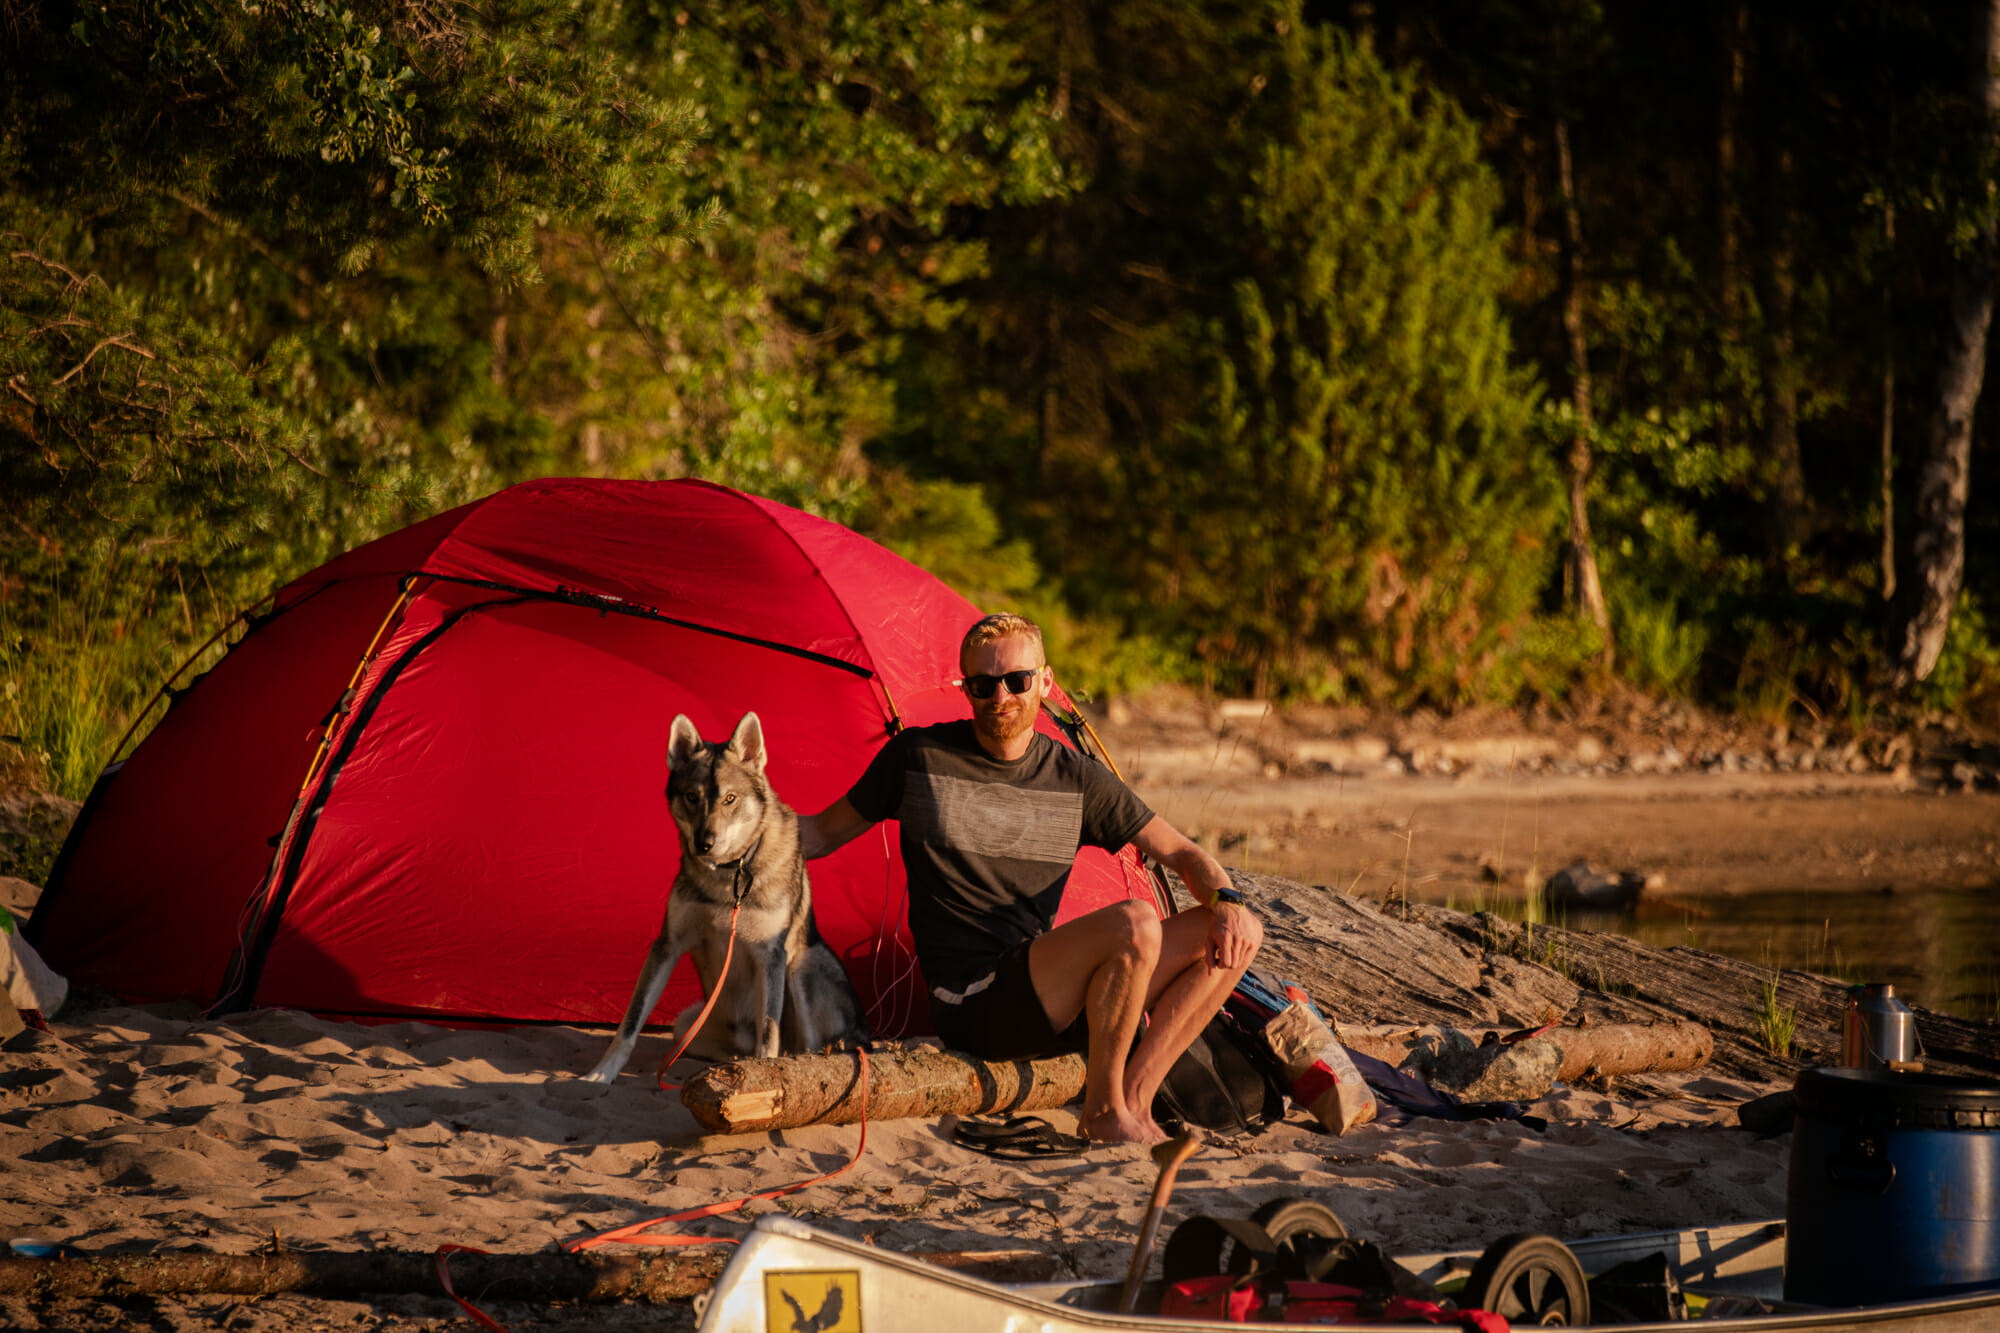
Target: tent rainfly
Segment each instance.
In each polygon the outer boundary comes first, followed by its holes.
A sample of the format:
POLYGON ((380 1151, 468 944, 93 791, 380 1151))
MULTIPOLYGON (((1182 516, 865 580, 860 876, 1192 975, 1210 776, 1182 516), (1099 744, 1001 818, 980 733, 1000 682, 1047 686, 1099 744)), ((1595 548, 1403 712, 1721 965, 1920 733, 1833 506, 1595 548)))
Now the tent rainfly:
MULTIPOLYGON (((678 865, 678 842, 663 799, 669 721, 684 711, 708 738, 723 738, 749 709, 763 720, 776 791, 798 810, 818 810, 842 794, 892 729, 964 716, 955 646, 978 610, 934 577, 836 523, 708 483, 552 479, 520 484, 359 547, 280 589, 218 664, 183 690, 131 756, 106 768, 59 857, 30 938, 68 977, 138 1001, 189 999, 226 1011, 273 1005, 369 1020, 613 1023, 621 1015, 678 865)), ((928 1008, 905 928, 903 873, 893 827, 883 826, 812 866, 817 918, 883 1036, 929 1030, 928 1008)), ((1065 898, 1063 918, 1153 889, 1130 849, 1120 858, 1085 850, 1065 898)), ((653 1017, 663 1024, 700 993, 685 960, 653 1017)), ((1074 745, 1072 730, 1045 714, 1043 728, 1074 745)))

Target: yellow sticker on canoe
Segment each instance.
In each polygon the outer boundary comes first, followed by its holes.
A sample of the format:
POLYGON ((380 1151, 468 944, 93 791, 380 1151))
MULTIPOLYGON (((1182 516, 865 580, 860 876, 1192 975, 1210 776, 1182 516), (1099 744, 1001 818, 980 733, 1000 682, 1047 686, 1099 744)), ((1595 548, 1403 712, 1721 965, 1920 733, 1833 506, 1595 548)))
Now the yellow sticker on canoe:
POLYGON ((767 1316, 767 1333, 862 1333, 859 1272, 855 1270, 796 1270, 765 1272, 765 1300, 767 1316))

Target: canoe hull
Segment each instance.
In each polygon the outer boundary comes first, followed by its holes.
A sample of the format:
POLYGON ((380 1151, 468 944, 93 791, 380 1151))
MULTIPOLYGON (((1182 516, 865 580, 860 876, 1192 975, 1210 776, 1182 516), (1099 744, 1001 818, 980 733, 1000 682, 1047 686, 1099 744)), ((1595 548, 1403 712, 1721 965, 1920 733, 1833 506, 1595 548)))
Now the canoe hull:
MULTIPOLYGON (((1006 1285, 988 1283, 833 1235, 777 1213, 760 1218, 701 1307, 699 1333, 768 1333, 772 1328, 816 1327, 832 1333, 921 1333, 936 1328, 947 1310, 952 1333, 1096 1333, 1188 1333, 1189 1321, 1116 1313, 1117 1283, 1006 1285)), ((1640 1255, 1665 1251, 1685 1285, 1708 1291, 1775 1292, 1781 1279, 1784 1223, 1772 1222, 1572 1243, 1587 1274, 1640 1255)), ((1989 1333, 2000 1326, 2000 1288, 1971 1295, 1848 1309, 1790 1308, 1774 1313, 1676 1323, 1621 1324, 1622 1333, 1828 1333, 1856 1328, 1872 1333, 1989 1333)), ((1435 1279, 1476 1257, 1464 1255, 1404 1256, 1405 1265, 1435 1279)), ((1280 1324, 1261 1328, 1306 1330, 1324 1325, 1280 1324)), ((1383 1326, 1437 1330, 1434 1324, 1383 1326)))

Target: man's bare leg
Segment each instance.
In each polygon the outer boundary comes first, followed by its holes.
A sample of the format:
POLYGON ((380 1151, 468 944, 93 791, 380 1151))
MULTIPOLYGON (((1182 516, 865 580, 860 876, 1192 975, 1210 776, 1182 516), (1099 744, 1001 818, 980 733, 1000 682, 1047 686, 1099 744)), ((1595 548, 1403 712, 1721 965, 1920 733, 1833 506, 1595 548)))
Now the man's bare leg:
POLYGON ((1247 968, 1210 967, 1209 950, 1210 914, 1204 907, 1181 912, 1162 923, 1162 946, 1145 1007, 1150 1016, 1144 1035, 1126 1063, 1124 1097, 1128 1105, 1149 1108, 1167 1073, 1220 1008, 1247 968))
POLYGON ((1167 1137, 1150 1116, 1150 1099, 1135 1103, 1127 1097, 1127 1060, 1156 974, 1164 928, 1147 904, 1132 900, 1087 914, 1036 938, 1029 950, 1030 975, 1051 1025, 1060 1032, 1086 1013, 1090 1034, 1081 1128, 1096 1141, 1153 1143, 1167 1137))

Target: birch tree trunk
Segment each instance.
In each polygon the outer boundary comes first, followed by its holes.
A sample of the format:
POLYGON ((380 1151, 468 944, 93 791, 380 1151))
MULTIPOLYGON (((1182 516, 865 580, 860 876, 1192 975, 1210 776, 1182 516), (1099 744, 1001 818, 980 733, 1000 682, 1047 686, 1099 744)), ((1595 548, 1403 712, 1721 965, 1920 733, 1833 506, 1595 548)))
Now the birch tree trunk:
MULTIPOLYGON (((1896 371, 1893 328, 1894 308, 1892 282, 1885 272, 1882 300, 1882 392, 1880 426, 1880 488, 1882 508, 1882 523, 1880 549, 1881 598, 1892 605, 1897 589, 1895 530, 1894 460, 1896 371)), ((1893 259, 1895 214, 1893 204, 1884 209, 1885 243, 1893 259)))
MULTIPOLYGON (((1927 678, 1938 660, 1964 575, 1965 513, 1968 499, 1973 418, 1981 392, 2000 256, 1996 253, 1995 202, 1989 194, 1977 239, 1957 263, 1951 305, 1951 323, 1939 372, 1935 401, 1917 481, 1908 577, 1899 591, 1900 613, 1893 620, 1890 647, 1895 659, 1895 682, 1902 687, 1927 678)), ((1984 15, 1984 63, 1980 72, 1977 103, 1985 109, 1984 133, 1991 145, 2000 114, 2000 0, 1989 0, 1984 15)))
POLYGON ((1778 145, 1765 183, 1769 193, 1767 218, 1765 367, 1765 444, 1773 484, 1768 504, 1774 565, 1783 569, 1793 551, 1809 535, 1811 519, 1798 434, 1798 386, 1801 379, 1796 350, 1796 254, 1793 238, 1793 196, 1796 159, 1788 144, 1778 145))
POLYGON ((1744 323, 1741 283, 1741 225, 1738 204, 1738 143, 1746 76, 1747 6, 1740 0, 1728 6, 1723 19, 1723 54, 1724 76, 1719 107, 1716 152, 1720 343, 1717 364, 1717 445, 1725 454, 1733 446, 1744 411, 1740 357, 1744 323))
POLYGON ((1588 517, 1587 484, 1593 465, 1590 441, 1594 423, 1588 353, 1582 315, 1581 266, 1582 238, 1566 118, 1558 114, 1553 123, 1563 220, 1562 319, 1572 366, 1572 398, 1576 416, 1576 427, 1566 461, 1569 481, 1570 535, 1568 557, 1571 593, 1577 607, 1590 617, 1603 637, 1602 663, 1607 669, 1612 663, 1614 648, 1608 613, 1601 586, 1588 517))

